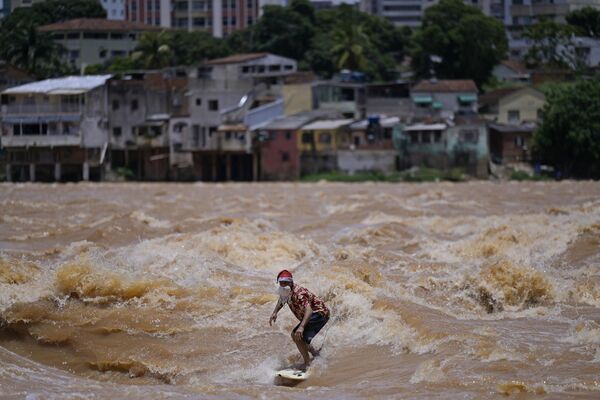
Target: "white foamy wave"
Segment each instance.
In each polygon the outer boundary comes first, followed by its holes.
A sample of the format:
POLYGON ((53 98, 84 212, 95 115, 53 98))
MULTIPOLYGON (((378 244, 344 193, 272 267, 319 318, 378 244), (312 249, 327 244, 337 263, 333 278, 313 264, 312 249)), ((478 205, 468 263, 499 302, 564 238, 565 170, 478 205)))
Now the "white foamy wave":
POLYGON ((172 227, 172 224, 168 221, 162 221, 155 218, 146 214, 142 211, 136 210, 129 215, 134 219, 147 225, 152 228, 157 228, 167 229, 172 227))

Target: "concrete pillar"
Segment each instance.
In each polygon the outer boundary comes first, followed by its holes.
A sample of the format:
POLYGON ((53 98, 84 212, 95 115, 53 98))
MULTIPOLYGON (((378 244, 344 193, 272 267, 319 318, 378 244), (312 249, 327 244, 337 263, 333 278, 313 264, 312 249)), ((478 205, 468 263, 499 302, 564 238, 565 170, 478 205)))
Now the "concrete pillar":
POLYGON ((231 156, 230 154, 226 154, 226 181, 230 181, 231 179, 231 156))
POLYGON ((258 161, 259 157, 258 152, 254 152, 252 155, 253 172, 252 179, 254 181, 259 181, 260 179, 260 177, 258 175, 258 161))
POLYGON ((59 182, 61 179, 61 164, 59 163, 55 163, 54 166, 54 178, 56 182, 59 182))
POLYGON ((211 157, 212 161, 212 180, 213 182, 217 180, 217 156, 214 152, 211 157))
POLYGON ((35 165, 36 164, 32 163, 29 166, 30 176, 30 180, 31 182, 35 182, 35 165))
POLYGON ((86 160, 83 164, 83 180, 85 181, 89 181, 89 164, 86 160))
POLYGON ((6 174, 6 180, 7 182, 11 182, 12 180, 12 168, 11 164, 6 164, 5 170, 6 174))

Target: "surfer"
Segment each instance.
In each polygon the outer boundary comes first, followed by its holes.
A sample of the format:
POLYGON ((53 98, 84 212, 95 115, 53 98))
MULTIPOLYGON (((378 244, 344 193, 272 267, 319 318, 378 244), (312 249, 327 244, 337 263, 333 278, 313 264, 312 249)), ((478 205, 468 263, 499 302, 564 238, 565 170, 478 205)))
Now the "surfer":
POLYGON ((314 349, 310 343, 315 336, 329 320, 330 312, 324 302, 308 290, 300 285, 294 284, 292 274, 286 270, 282 270, 277 276, 279 299, 271 316, 269 322, 271 326, 277 320, 277 314, 282 307, 287 304, 292 312, 300 322, 291 332, 291 336, 303 358, 304 362, 304 370, 310 365, 310 358, 309 353, 314 356, 318 356, 318 351, 314 349))

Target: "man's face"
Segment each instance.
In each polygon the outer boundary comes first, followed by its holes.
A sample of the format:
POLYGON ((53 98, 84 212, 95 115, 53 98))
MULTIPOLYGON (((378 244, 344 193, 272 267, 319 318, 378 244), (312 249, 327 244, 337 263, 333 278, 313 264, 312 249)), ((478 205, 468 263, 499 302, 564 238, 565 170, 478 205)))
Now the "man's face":
POLYGON ((291 282, 281 281, 280 280, 279 285, 282 287, 289 287, 287 286, 291 287, 292 285, 292 283, 291 282))

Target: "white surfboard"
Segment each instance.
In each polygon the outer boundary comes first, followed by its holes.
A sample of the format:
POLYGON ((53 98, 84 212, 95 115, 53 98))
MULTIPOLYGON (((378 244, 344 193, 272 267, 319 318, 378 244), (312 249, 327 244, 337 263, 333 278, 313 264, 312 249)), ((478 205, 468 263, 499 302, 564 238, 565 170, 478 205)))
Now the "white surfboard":
POLYGON ((310 375, 309 371, 302 371, 298 369, 292 368, 288 368, 281 370, 277 371, 276 375, 279 377, 292 380, 301 381, 306 380, 309 376, 310 375))

